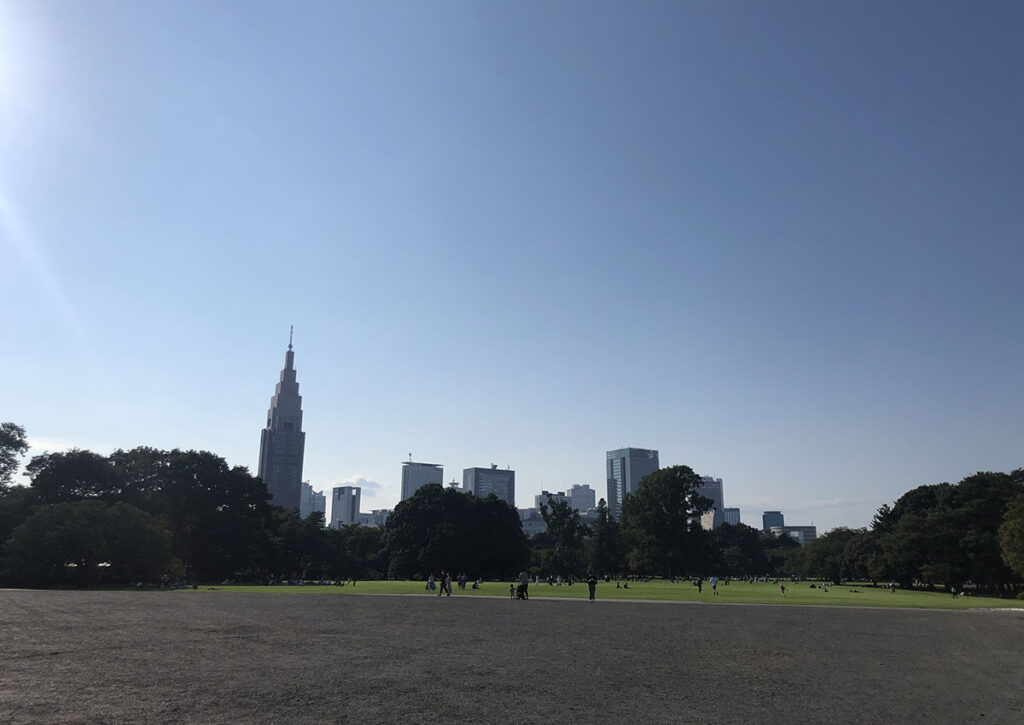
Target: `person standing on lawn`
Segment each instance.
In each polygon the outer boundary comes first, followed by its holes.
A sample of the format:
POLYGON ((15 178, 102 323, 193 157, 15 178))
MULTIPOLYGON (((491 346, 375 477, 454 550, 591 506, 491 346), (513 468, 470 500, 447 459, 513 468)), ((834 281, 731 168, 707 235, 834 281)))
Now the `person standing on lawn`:
POLYGON ((586 581, 589 591, 589 601, 594 603, 595 598, 597 579, 593 572, 589 572, 586 581))
POLYGON ((526 570, 521 571, 519 576, 520 582, 520 588, 523 594, 523 598, 527 600, 529 599, 528 592, 529 577, 526 570))

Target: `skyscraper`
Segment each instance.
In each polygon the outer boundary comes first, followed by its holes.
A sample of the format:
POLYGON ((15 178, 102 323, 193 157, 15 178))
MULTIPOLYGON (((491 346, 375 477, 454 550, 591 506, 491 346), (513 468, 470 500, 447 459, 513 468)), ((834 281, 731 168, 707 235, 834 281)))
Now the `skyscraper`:
POLYGON ((271 495, 273 504, 296 509, 300 509, 305 434, 302 430, 301 398, 294 368, 294 356, 291 332, 284 367, 271 400, 266 427, 262 430, 258 474, 263 479, 271 495))
POLYGON ((515 470, 498 469, 496 464, 491 464, 490 468, 472 468, 464 469, 463 476, 463 490, 480 498, 485 498, 492 493, 512 506, 515 507, 515 470))
POLYGON ((541 505, 550 506, 549 499, 554 503, 559 503, 564 502, 572 506, 571 498, 563 492, 550 492, 546 490, 542 490, 541 494, 535 495, 534 500, 535 504, 535 508, 539 509, 541 505))
POLYGON ((596 493, 589 485, 583 484, 581 485, 573 485, 567 493, 571 500, 571 506, 575 509, 581 512, 585 512, 596 507, 596 493))
POLYGON ((708 530, 716 529, 724 523, 724 500, 723 483, 721 478, 716 479, 709 476, 701 476, 701 484, 697 490, 698 494, 712 500, 712 509, 702 517, 702 527, 708 530))
POLYGON ((336 529, 348 525, 360 523, 360 513, 361 487, 349 486, 333 487, 332 494, 331 527, 336 529))
POLYGON ((640 481, 646 475, 659 470, 658 451, 638 448, 624 448, 607 452, 607 502, 609 511, 613 517, 618 518, 621 513, 622 502, 626 494, 630 494, 636 491, 640 481))
POLYGON ((779 511, 763 511, 762 521, 763 525, 761 530, 768 531, 773 527, 784 527, 784 515, 779 511))
POLYGON ((724 523, 735 526, 741 523, 740 508, 726 508, 723 510, 724 514, 724 523))
POLYGON ((326 520, 326 497, 324 493, 315 491, 308 481, 302 483, 301 488, 299 512, 301 518, 305 518, 314 511, 318 511, 324 514, 326 520))
POLYGON ((405 500, 411 497, 421 487, 428 484, 434 484, 443 485, 444 475, 442 465, 408 461, 403 463, 402 468, 401 491, 401 500, 405 500))

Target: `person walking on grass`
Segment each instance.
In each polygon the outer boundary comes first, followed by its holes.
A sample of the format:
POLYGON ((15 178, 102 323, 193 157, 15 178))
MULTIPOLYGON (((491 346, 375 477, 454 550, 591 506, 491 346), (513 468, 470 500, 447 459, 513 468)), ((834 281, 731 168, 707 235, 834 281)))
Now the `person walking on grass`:
POLYGON ((594 603, 595 598, 597 579, 593 572, 589 572, 586 581, 589 591, 589 601, 594 603))
POLYGON ((520 584, 520 589, 523 594, 523 598, 527 600, 529 599, 528 592, 529 577, 526 570, 521 571, 519 576, 520 584))
POLYGON ((718 595, 717 588, 718 584, 718 580, 717 576, 713 576, 709 579, 712 587, 713 593, 716 597, 718 595))
POLYGON ((785 586, 784 583, 780 583, 780 588, 782 596, 785 597, 786 595, 786 591, 787 591, 785 586))

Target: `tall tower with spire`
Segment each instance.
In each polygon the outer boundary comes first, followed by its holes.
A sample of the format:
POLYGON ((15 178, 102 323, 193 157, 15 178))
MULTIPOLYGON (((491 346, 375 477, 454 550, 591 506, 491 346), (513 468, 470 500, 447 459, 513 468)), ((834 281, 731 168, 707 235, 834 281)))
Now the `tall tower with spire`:
POLYGON ((300 509, 305 434, 302 430, 301 398, 294 368, 294 355, 292 343, 292 330, 290 330, 289 343, 285 359, 285 364, 270 403, 266 426, 262 431, 258 474, 264 481, 271 495, 273 504, 289 508, 300 509))

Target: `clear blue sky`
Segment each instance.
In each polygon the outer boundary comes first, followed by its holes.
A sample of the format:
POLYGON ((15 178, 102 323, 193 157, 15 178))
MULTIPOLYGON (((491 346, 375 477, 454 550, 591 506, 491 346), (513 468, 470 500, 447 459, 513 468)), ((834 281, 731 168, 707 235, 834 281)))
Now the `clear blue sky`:
POLYGON ((914 486, 1024 466, 1024 6, 1012 2, 326 3, 0 0, 0 297, 4 312, 0 418, 24 425, 38 450, 76 445, 103 452, 140 445, 205 448, 256 471, 259 437, 292 324, 307 432, 305 476, 317 487, 364 478, 364 511, 397 502, 402 459, 443 463, 449 480, 469 466, 513 466, 520 507, 540 491, 586 482, 605 495, 604 451, 626 445, 660 449, 662 465, 683 464, 725 480, 725 501, 756 526, 764 509, 782 509, 792 524, 865 526, 876 508, 914 486))

